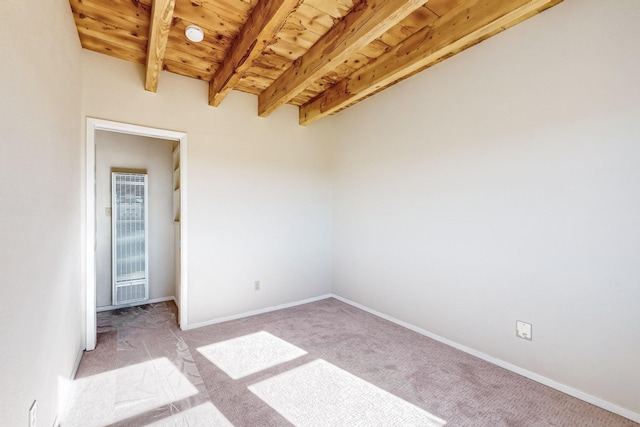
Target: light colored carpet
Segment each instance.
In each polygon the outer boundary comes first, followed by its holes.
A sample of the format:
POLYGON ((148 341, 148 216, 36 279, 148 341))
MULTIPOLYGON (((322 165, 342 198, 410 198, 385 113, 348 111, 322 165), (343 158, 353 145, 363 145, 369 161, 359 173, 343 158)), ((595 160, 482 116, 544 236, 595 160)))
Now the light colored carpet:
MULTIPOLYGON (((446 427, 640 427, 640 425, 420 335, 333 299, 313 303, 187 331, 179 331, 176 321, 177 307, 172 303, 161 303, 98 313, 98 345, 95 351, 84 353, 76 378, 78 401, 69 403, 68 408, 73 422, 67 424, 63 418, 61 427, 78 426, 140 427, 152 425, 198 426, 208 419, 208 425, 229 426, 213 417, 218 409, 231 424, 238 427, 251 426, 285 427, 295 425, 283 416, 289 409, 273 408, 249 389, 278 376, 320 359, 332 364, 447 422, 446 427), (240 379, 233 379, 195 349, 265 331, 309 353, 240 379), (116 407, 123 409, 126 400, 133 396, 121 387, 143 388, 149 378, 138 376, 125 379, 129 367, 165 357, 199 393, 181 399, 183 386, 180 381, 167 381, 177 390, 169 399, 178 399, 162 405, 168 398, 148 402, 138 401, 137 410, 112 417, 116 407)), ((316 417, 320 413, 329 420, 317 420, 319 425, 331 424, 336 409, 331 405, 329 410, 308 411, 316 417)), ((312 425, 306 418, 299 425, 312 425)))
POLYGON ((205 403, 172 416, 172 417, 150 424, 149 427, 234 427, 228 420, 211 402, 205 403))
POLYGON ((321 359, 319 359, 248 387, 254 393, 297 427, 308 426, 348 426, 352 427, 363 426, 417 426, 442 427, 446 422, 415 406, 321 359))
POLYGON ((184 375, 166 358, 160 358, 76 380, 73 384, 71 408, 64 422, 64 427, 73 427, 105 426, 146 413, 167 404, 182 400, 199 392, 184 375))
POLYGON ((265 331, 259 332, 198 348, 199 352, 233 379, 239 379, 289 361, 307 354, 307 352, 265 331))

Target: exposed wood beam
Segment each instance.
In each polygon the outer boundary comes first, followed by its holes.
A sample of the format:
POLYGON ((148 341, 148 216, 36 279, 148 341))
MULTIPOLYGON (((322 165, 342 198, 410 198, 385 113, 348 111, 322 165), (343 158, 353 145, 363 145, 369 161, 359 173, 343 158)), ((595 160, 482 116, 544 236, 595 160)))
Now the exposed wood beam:
POLYGON ((260 0, 252 12, 239 34, 235 39, 229 51, 210 82, 209 89, 209 105, 218 106, 236 85, 244 73, 252 64, 253 60, 259 56, 264 49, 276 35, 284 23, 287 16, 302 0, 260 0))
POLYGON ((175 0, 153 0, 147 52, 145 88, 148 91, 155 92, 157 91, 159 71, 161 71, 170 28, 175 6, 175 0))
POLYGON ((319 119, 349 106, 385 87, 439 62, 540 12, 561 2, 563 0, 493 0, 489 1, 478 1, 471 5, 463 3, 455 10, 447 13, 430 27, 423 29, 317 97, 300 108, 299 121, 301 125, 307 125, 319 119))
POLYGON ((425 4, 425 0, 365 0, 360 3, 346 16, 330 30, 271 85, 259 96, 259 116, 264 117, 268 115, 280 106, 288 102, 311 84, 346 60, 354 53, 368 44, 395 25, 415 10, 425 4))

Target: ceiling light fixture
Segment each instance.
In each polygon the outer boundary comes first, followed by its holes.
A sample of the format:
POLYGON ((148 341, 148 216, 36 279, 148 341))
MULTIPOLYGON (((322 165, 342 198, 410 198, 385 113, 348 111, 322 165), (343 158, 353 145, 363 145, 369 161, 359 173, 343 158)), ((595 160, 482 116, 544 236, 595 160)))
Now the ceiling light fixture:
POLYGON ((185 35, 190 41, 195 42, 201 42, 204 38, 204 33, 202 29, 197 26, 193 25, 190 25, 186 27, 185 31, 185 35))

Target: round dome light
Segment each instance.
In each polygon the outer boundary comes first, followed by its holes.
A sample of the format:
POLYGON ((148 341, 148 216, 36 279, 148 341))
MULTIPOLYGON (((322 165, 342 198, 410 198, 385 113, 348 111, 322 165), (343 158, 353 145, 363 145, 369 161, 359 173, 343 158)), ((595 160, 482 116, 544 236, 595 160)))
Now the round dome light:
POLYGON ((188 25, 185 30, 185 34, 188 39, 193 42, 201 42, 204 38, 204 33, 202 29, 194 25, 188 25))

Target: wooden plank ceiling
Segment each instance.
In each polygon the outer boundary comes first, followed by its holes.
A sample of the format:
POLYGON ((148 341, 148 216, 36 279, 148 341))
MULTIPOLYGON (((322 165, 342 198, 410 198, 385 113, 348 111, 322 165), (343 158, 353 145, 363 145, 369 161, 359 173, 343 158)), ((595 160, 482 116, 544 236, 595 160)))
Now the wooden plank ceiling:
POLYGON ((258 114, 264 118, 283 104, 298 105, 300 124, 306 125, 358 102, 369 96, 484 40, 562 1, 557 0, 399 0, 69 0, 83 48, 146 65, 145 90, 157 91, 161 69, 209 82, 209 105, 219 106, 232 89, 258 95, 258 114), (204 30, 204 40, 198 44, 185 38, 185 27, 195 24, 204 30))

